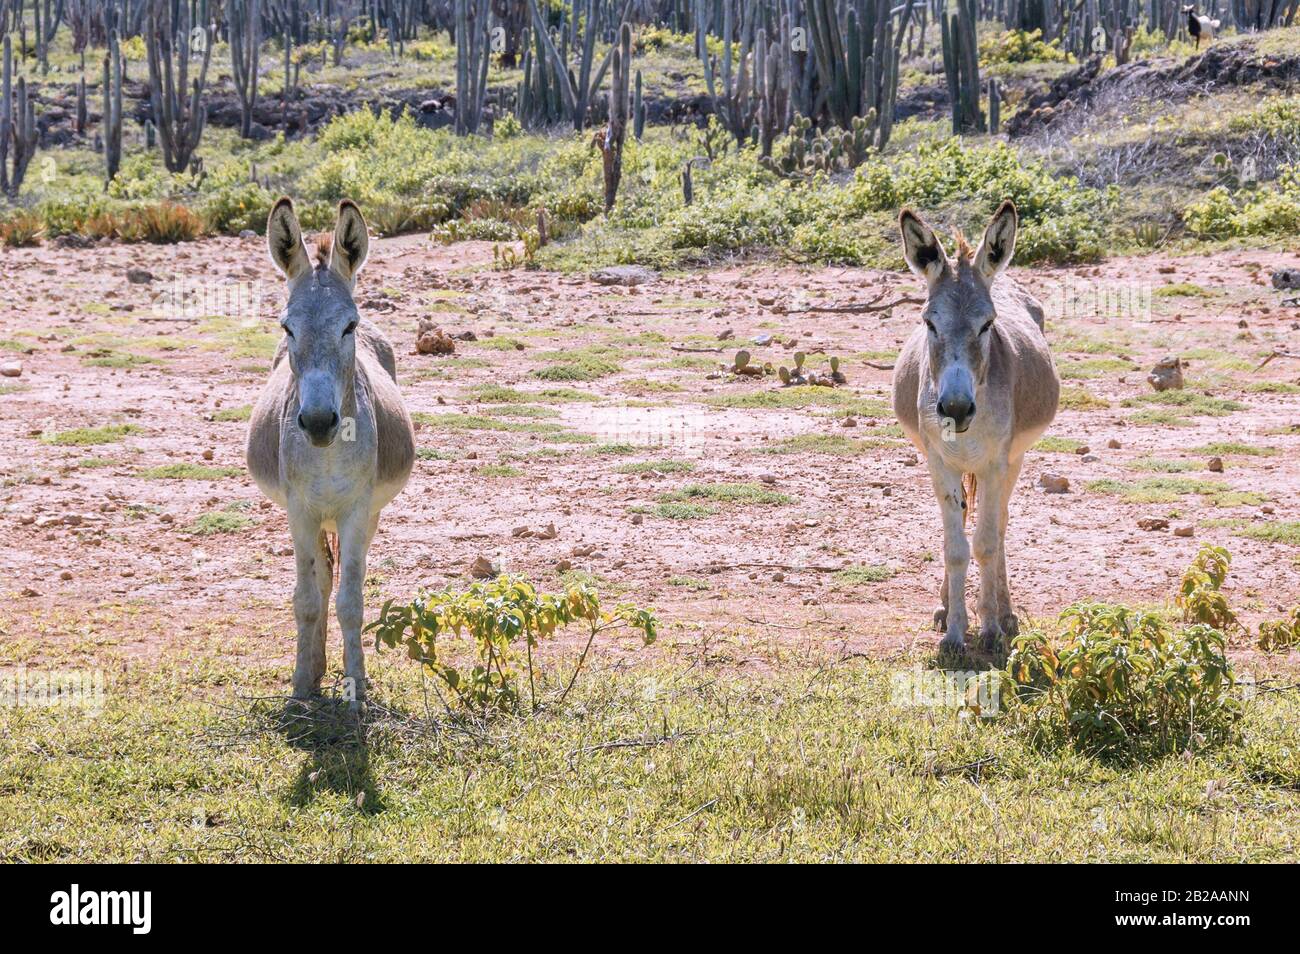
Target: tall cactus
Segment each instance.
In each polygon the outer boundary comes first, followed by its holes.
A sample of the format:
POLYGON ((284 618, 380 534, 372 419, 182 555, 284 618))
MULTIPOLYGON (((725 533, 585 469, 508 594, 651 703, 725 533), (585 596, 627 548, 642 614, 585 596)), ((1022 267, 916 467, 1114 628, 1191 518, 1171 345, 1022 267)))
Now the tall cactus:
POLYGON ((261 13, 259 0, 229 0, 228 15, 228 27, 233 79, 240 105, 240 136, 246 139, 251 136, 252 116, 256 104, 261 31, 261 13))
POLYGON ((980 107, 980 86, 976 30, 976 0, 950 0, 956 11, 946 10, 941 18, 941 34, 944 66, 951 102, 953 135, 959 135, 968 130, 986 132, 985 119, 980 107))
POLYGON ((108 42, 103 64, 103 93, 104 101, 102 129, 106 182, 111 181, 120 168, 122 146, 123 78, 122 64, 117 29, 109 30, 108 42))
POLYGON ((618 42, 613 51, 611 84, 609 93, 608 122, 603 134, 597 134, 598 145, 601 151, 604 181, 604 203, 606 214, 614 208, 622 171, 622 156, 630 108, 631 26, 625 22, 621 26, 618 42))
POLYGON ((490 55, 489 36, 490 0, 455 0, 456 76, 455 130, 459 136, 476 132, 480 124, 490 55))
MULTIPOLYGON (((201 138, 206 119, 206 107, 201 103, 211 56, 213 30, 208 23, 194 29, 194 37, 202 37, 202 60, 198 77, 189 82, 189 67, 191 40, 191 20, 189 3, 178 3, 179 20, 174 22, 171 3, 167 0, 152 0, 148 13, 145 36, 153 120, 158 131, 165 167, 173 173, 181 172, 188 166, 201 138)), ((206 16, 206 3, 200 5, 200 16, 206 16)))
POLYGON ((35 104, 29 97, 25 78, 19 77, 15 86, 12 75, 13 71, 11 37, 6 35, 3 41, 3 63, 0 84, 0 189, 11 199, 16 198, 29 164, 35 153, 38 141, 38 131, 35 116, 35 104))

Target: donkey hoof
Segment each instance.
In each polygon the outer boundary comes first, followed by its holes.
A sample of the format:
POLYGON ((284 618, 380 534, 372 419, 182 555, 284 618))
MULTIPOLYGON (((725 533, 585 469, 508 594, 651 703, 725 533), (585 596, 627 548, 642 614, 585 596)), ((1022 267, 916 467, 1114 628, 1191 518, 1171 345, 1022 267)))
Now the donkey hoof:
POLYGON ((995 623, 990 622, 981 627, 980 636, 981 648, 987 652, 993 652, 998 650, 1003 639, 1003 630, 995 623))
POLYGON ((1008 640, 1013 639, 1019 635, 1019 624, 1018 617, 1013 613, 1009 613, 1002 616, 999 621, 999 625, 1006 636, 1008 640))
POLYGON ((940 652, 959 654, 965 652, 965 642, 963 637, 959 634, 948 634, 940 642, 940 652))
POLYGON ((934 611, 933 618, 933 625, 936 632, 945 632, 947 628, 947 611, 946 607, 941 606, 934 611))

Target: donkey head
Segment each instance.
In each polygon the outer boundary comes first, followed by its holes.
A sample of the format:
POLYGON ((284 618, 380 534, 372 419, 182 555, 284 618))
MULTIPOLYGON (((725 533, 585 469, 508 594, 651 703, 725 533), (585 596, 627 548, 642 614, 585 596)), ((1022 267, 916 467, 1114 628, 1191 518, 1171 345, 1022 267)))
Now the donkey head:
POLYGON ((368 245, 366 226, 358 207, 349 200, 341 201, 332 240, 321 243, 321 261, 313 269, 291 201, 281 197, 270 213, 266 230, 271 259, 288 281, 289 298, 281 316, 291 370, 296 384, 300 410, 296 421, 315 447, 331 445, 338 432, 343 401, 352 387, 355 373, 355 332, 359 317, 352 293, 355 277, 367 257, 368 245))
POLYGON ((967 431, 976 412, 975 395, 987 372, 991 337, 989 333, 997 316, 990 290, 994 280, 1006 267, 1012 258, 1017 228, 1017 212, 1011 201, 1006 200, 995 213, 977 250, 973 254, 963 238, 958 237, 957 260, 950 259, 932 229, 910 210, 904 209, 900 216, 905 258, 912 271, 926 279, 929 293, 922 314, 928 333, 929 369, 937 396, 937 414, 959 433, 967 431))

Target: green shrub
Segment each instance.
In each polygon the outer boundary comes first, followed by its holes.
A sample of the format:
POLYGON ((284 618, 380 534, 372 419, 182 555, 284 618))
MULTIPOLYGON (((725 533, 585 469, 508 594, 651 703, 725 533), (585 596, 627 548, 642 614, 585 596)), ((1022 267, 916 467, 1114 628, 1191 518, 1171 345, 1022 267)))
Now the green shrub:
POLYGON ((1028 30, 1011 30, 987 37, 979 43, 979 60, 982 66, 1002 63, 1053 62, 1069 62, 1069 53, 1060 49, 1056 38, 1049 42, 1043 42, 1041 29, 1028 30))
POLYGON ((561 703, 577 679, 596 635, 627 627, 639 633, 647 646, 656 639, 658 621, 653 611, 625 603, 608 610, 602 607, 597 591, 589 582, 573 581, 559 594, 540 593, 523 578, 501 575, 497 579, 472 584, 467 591, 449 587, 437 592, 420 591, 411 602, 396 606, 391 599, 385 603, 378 618, 365 628, 376 633, 377 642, 391 647, 404 646, 409 656, 421 664, 425 673, 436 678, 452 690, 454 698, 477 715, 518 708, 519 694, 516 684, 519 643, 524 645, 531 709, 540 705, 533 651, 541 641, 574 624, 586 629, 587 640, 574 670, 552 704, 561 703), (478 662, 468 672, 448 662, 440 648, 452 637, 469 636, 478 662))
POLYGON ((1064 629, 1059 639, 1036 630, 1017 637, 1006 669, 1013 689, 1011 701, 1021 703, 1015 714, 1044 742, 1068 741, 1087 754, 1126 758, 1155 757, 1197 748, 1229 738, 1242 709, 1233 692, 1234 681, 1222 632, 1200 622, 1175 631, 1157 614, 1103 603, 1079 603, 1060 614, 1064 629))

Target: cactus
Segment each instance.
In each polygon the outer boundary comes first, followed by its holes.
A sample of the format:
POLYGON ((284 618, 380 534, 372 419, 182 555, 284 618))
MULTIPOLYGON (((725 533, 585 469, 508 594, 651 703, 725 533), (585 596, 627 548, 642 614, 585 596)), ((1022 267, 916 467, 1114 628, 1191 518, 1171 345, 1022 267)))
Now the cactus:
POLYGON ((480 124, 490 56, 489 33, 490 19, 489 0, 455 0, 456 90, 455 117, 455 129, 458 136, 476 132, 480 124))
POLYGON ((0 88, 0 189, 11 199, 16 198, 30 162, 36 151, 39 136, 35 116, 35 103, 29 97, 25 78, 19 77, 14 90, 11 36, 5 35, 3 42, 3 70, 0 88))
POLYGON ((635 75, 635 84, 632 109, 633 121, 633 134, 638 141, 642 140, 646 116, 645 105, 643 99, 643 84, 642 73, 639 68, 635 75))
POLYGON ((986 128, 984 116, 980 108, 980 88, 976 31, 976 0, 952 0, 957 9, 955 13, 945 12, 941 19, 941 33, 944 67, 951 102, 953 135, 959 135, 968 130, 984 132, 986 128))
POLYGON ((79 136, 84 136, 86 129, 88 117, 86 80, 83 73, 78 79, 76 90, 75 130, 79 136))
MULTIPOLYGON (((195 149, 199 144, 206 121, 206 107, 201 103, 211 56, 213 30, 209 24, 197 27, 204 39, 199 75, 189 83, 191 21, 189 4, 178 4, 179 22, 173 22, 172 8, 168 0, 153 0, 148 12, 145 35, 153 123, 157 126, 165 167, 175 174, 189 166, 195 149), (182 47, 176 49, 178 39, 182 47)), ((199 4, 200 16, 206 16, 206 4, 199 4)))
POLYGON ((122 72, 122 59, 117 31, 115 27, 109 31, 107 47, 103 63, 103 93, 104 103, 101 127, 105 165, 105 182, 111 182, 120 167, 122 148, 123 77, 122 72))
POLYGON ((994 78, 990 78, 988 82, 988 131, 995 136, 998 132, 1000 125, 1000 93, 998 81, 994 78))
POLYGON ((615 203, 622 170, 622 156, 630 105, 631 26, 624 21, 620 29, 618 42, 613 50, 613 66, 609 97, 608 120, 603 136, 597 134, 597 143, 602 153, 604 185, 604 204, 606 213, 611 211, 615 203))
POLYGON ((684 204, 688 206, 692 204, 694 196, 693 167, 697 164, 706 165, 710 162, 706 156, 695 156, 684 163, 681 174, 681 180, 684 204))
MULTIPOLYGON (((535 0, 528 0, 537 50, 525 70, 525 84, 533 81, 534 87, 527 99, 521 94, 520 121, 535 124, 539 111, 544 117, 555 113, 569 118, 577 132, 586 127, 589 109, 611 64, 616 44, 610 46, 599 66, 595 68, 595 47, 597 36, 607 32, 607 9, 613 5, 597 0, 587 0, 581 39, 578 35, 576 1, 572 22, 573 46, 580 48, 576 76, 569 64, 568 32, 562 38, 562 48, 557 49, 535 0), (556 99, 550 102, 537 100, 544 91, 553 91, 556 99)), ((629 21, 633 6, 632 0, 625 0, 613 29, 617 35, 629 21)))
POLYGON ((240 106, 240 136, 246 139, 250 137, 253 111, 256 104, 259 59, 261 40, 261 14, 259 0, 229 0, 227 19, 233 80, 240 106))

